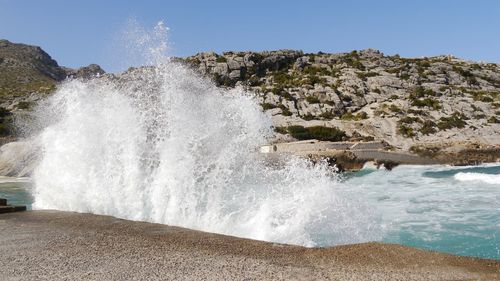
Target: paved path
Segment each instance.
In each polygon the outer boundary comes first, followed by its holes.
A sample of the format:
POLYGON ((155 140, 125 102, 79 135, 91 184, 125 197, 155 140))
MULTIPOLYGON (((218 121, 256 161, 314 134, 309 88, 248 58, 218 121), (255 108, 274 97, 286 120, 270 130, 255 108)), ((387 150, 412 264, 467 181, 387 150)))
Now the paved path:
POLYGON ((263 242, 207 233, 163 225, 140 222, 134 222, 103 216, 52 211, 28 211, 0 215, 0 280, 500 280, 500 261, 474 259, 430 252, 394 245, 371 243, 319 249, 314 249, 263 242))

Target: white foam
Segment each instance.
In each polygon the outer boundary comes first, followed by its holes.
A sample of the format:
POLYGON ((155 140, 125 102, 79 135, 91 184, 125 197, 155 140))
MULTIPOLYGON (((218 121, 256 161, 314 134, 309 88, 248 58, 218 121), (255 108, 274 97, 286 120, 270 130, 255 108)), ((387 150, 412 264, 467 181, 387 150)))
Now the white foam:
POLYGON ((496 174, 475 173, 471 172, 460 172, 456 174, 455 174, 454 178, 459 181, 476 181, 485 183, 490 184, 500 185, 500 175, 496 174))
POLYGON ((328 167, 320 164, 314 166, 304 160, 289 156, 280 168, 267 164, 259 157, 257 150, 272 134, 270 118, 262 112, 257 99, 241 89, 229 91, 221 90, 186 67, 171 62, 166 58, 158 59, 157 48, 153 48, 157 63, 155 67, 137 70, 125 80, 71 81, 61 86, 50 100, 38 110, 39 122, 48 122, 38 137, 44 154, 34 173, 34 209, 53 209, 109 215, 134 220, 149 221, 250 238, 310 246, 340 244, 379 240, 383 236, 371 207, 360 202, 346 189, 341 189, 328 167))

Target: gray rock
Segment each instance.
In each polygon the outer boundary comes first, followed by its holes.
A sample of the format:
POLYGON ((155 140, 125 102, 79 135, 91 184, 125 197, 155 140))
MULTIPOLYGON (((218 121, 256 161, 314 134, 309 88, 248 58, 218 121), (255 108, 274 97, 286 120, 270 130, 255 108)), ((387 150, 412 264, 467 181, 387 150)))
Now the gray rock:
POLYGON ((66 72, 67 77, 77 78, 81 78, 86 79, 97 77, 106 73, 99 65, 95 64, 91 64, 85 67, 82 67, 76 70, 72 69, 65 68, 66 72))
POLYGON ((239 70, 234 70, 229 73, 229 78, 232 79, 239 79, 241 75, 241 71, 238 69, 239 70))

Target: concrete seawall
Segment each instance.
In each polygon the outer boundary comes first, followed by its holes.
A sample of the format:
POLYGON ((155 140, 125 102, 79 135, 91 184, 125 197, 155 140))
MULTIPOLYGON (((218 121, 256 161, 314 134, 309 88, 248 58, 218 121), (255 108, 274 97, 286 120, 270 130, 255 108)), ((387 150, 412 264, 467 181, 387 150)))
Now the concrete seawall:
POLYGON ((294 154, 315 159, 325 157, 330 158, 331 162, 344 169, 351 170, 356 170, 361 169, 366 162, 373 161, 379 164, 388 164, 392 165, 405 164, 422 165, 435 164, 439 164, 439 161, 424 157, 418 155, 399 151, 389 151, 387 145, 383 142, 325 142, 314 140, 283 143, 277 143, 260 147, 260 152, 267 155, 280 154, 294 154))
POLYGON ((500 280, 500 261, 455 256, 397 245, 370 243, 321 248, 308 248, 246 239, 151 223, 130 221, 104 216, 54 211, 29 211, 0 215, 0 280, 235 280, 500 280))
POLYGON ((364 150, 350 150, 358 159, 369 161, 390 161, 402 164, 426 165, 431 164, 437 164, 438 162, 434 160, 427 158, 421 157, 417 155, 407 153, 387 151, 379 150, 368 149, 364 150))
POLYGON ((314 140, 307 140, 305 141, 290 142, 284 143, 279 143, 263 146, 261 147, 260 151, 263 153, 281 153, 288 152, 313 151, 341 150, 349 150, 372 149, 383 149, 387 146, 382 142, 325 142, 314 140))

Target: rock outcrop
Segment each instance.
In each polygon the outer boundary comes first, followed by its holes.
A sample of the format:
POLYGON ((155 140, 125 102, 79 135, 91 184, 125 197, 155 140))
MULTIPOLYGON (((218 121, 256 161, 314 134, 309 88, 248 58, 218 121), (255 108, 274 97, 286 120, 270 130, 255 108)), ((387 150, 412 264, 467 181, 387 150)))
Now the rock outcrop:
POLYGON ((37 143, 36 143, 31 140, 22 140, 24 141, 12 142, 5 144, 0 147, 0 175, 4 176, 17 177, 25 177, 31 175, 35 167, 38 162, 40 149, 37 143))
POLYGON ((285 50, 266 52, 227 52, 220 55, 212 52, 199 54, 183 59, 201 73, 211 76, 218 85, 228 87, 242 86, 257 94, 264 110, 271 114, 278 132, 290 134, 289 126, 314 126, 335 127, 346 132, 350 138, 385 140, 396 148, 406 150, 416 146, 433 143, 488 146, 500 146, 500 68, 499 64, 470 62, 450 56, 442 56, 423 58, 403 58, 399 56, 386 56, 379 51, 369 49, 338 54, 308 54, 298 51, 285 50))
POLYGON ((66 73, 67 78, 72 78, 89 79, 94 77, 98 77, 106 73, 99 65, 95 64, 90 64, 90 65, 76 69, 64 68, 66 73))

